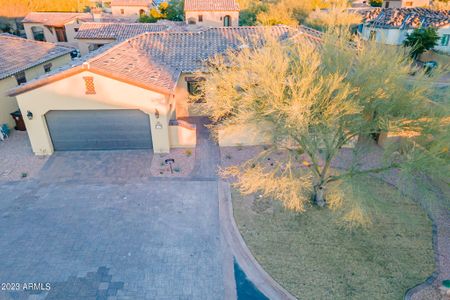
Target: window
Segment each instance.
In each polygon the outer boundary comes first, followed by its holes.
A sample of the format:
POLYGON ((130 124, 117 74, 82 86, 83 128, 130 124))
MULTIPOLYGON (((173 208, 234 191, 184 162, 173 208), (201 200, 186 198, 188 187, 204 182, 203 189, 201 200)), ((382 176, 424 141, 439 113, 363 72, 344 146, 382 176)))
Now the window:
POLYGON ((407 7, 412 7, 413 6, 413 2, 406 2, 405 5, 407 7))
POLYGON ((120 12, 123 16, 124 12, 124 9, 120 9, 120 12))
POLYGON ((443 34, 443 35, 441 39, 441 46, 447 46, 449 45, 450 35, 450 34, 443 34))
POLYGON ((44 67, 44 71, 45 73, 49 73, 50 72, 52 67, 52 63, 47 63, 49 64, 46 64, 42 67, 44 67))
POLYGON ((79 28, 74 28, 74 31, 77 32, 79 31, 79 28))
POLYGON ((224 26, 224 27, 228 27, 231 26, 231 18, 228 14, 227 16, 225 16, 223 20, 224 26))
POLYGON ((200 97, 198 96, 201 96, 201 90, 199 85, 200 85, 203 80, 204 82, 204 78, 198 78, 190 77, 186 77, 187 87, 188 92, 190 96, 198 97, 200 98, 196 101, 196 103, 200 103, 204 102, 204 101, 203 97, 200 97))
POLYGON ((385 8, 389 8, 389 1, 386 1, 385 4, 385 8))
POLYGON ((23 71, 21 72, 20 72, 16 74, 15 75, 16 80, 18 85, 20 85, 27 82, 25 72, 23 71))
POLYGON ((65 28, 59 27, 55 27, 55 31, 58 43, 59 42, 67 42, 67 38, 65 28))
POLYGON ((203 15, 198 15, 198 22, 203 22, 203 15))
POLYGON ((38 26, 34 26, 30 28, 32 29, 31 30, 33 35, 33 39, 37 41, 46 41, 45 39, 44 32, 43 28, 38 26))

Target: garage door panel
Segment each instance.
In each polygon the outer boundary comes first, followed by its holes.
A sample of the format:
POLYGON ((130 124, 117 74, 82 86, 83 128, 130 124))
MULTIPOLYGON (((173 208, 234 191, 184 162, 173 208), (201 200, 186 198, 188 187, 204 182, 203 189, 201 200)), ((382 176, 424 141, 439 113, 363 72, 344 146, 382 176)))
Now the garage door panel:
POLYGON ((88 110, 84 111, 51 111, 46 114, 46 118, 48 127, 55 151, 83 150, 104 150, 127 149, 148 149, 152 148, 150 123, 148 115, 138 110, 88 110))

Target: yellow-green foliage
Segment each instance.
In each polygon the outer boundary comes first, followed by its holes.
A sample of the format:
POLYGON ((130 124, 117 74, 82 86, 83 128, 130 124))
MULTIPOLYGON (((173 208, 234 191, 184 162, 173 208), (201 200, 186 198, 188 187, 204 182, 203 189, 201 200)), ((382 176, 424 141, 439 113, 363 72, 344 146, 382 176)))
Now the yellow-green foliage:
POLYGON ((347 27, 361 23, 362 20, 360 15, 356 13, 351 13, 346 10, 347 6, 347 2, 343 3, 337 3, 329 8, 327 11, 322 11, 318 10, 311 12, 307 18, 304 23, 309 26, 320 30, 324 30, 331 27, 340 26, 345 26, 347 27))
POLYGON ((92 2, 88 0, 21 0, 0 0, 0 17, 14 18, 21 17, 25 16, 28 12, 35 11, 63 12, 82 12, 86 6, 92 6, 92 2))
MULTIPOLYGON (((264 167, 261 163, 267 156, 256 157, 248 163, 228 170, 223 173, 239 177, 237 185, 243 193, 248 194, 259 191, 264 195, 280 200, 287 208, 297 211, 304 211, 310 203, 312 193, 317 201, 323 189, 330 206, 336 208, 345 204, 345 197, 337 198, 332 196, 343 185, 330 186, 331 183, 349 181, 354 177, 367 173, 380 172, 394 168, 423 169, 429 166, 448 166, 447 161, 441 156, 443 147, 438 147, 440 153, 430 146, 420 148, 413 139, 408 142, 412 145, 402 154, 386 151, 386 160, 365 170, 358 163, 347 171, 336 173, 331 171, 331 166, 340 153, 340 149, 359 136, 367 136, 375 132, 386 131, 395 132, 412 131, 436 135, 436 125, 443 116, 444 109, 428 98, 433 85, 419 69, 414 81, 408 78, 413 67, 405 54, 400 50, 371 42, 367 43, 356 39, 351 44, 347 29, 326 34, 320 47, 305 40, 298 43, 281 43, 267 35, 265 47, 244 47, 238 52, 230 50, 225 57, 218 57, 209 62, 210 72, 203 88, 206 100, 203 105, 216 125, 214 130, 232 126, 247 126, 251 124, 270 124, 274 145, 268 152, 283 149, 291 153, 286 160, 278 162, 274 168, 264 167)), ((343 219, 349 223, 368 224, 364 203, 355 203, 343 219)), ((364 162, 367 149, 358 146, 355 151, 357 162, 364 162)), ((440 131, 448 136, 448 132, 440 131)))

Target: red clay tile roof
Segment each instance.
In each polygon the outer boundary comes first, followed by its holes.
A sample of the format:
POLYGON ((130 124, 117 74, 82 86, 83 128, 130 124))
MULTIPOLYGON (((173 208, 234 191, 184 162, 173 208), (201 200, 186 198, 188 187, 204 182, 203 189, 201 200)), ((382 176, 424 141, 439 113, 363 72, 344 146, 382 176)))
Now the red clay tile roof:
POLYGON ((185 0, 184 7, 184 11, 239 11, 239 6, 235 0, 185 0))
POLYGON ((77 19, 85 21, 93 21, 93 16, 89 13, 71 13, 49 12, 30 12, 22 21, 22 23, 39 23, 48 26, 61 27, 73 20, 77 19))
MULTIPOLYGON (((283 40, 299 36, 299 32, 303 37, 309 37, 312 42, 317 43, 318 37, 312 36, 305 31, 284 26, 274 26, 270 27, 233 27, 211 28, 198 32, 148 32, 127 40, 86 61, 83 65, 76 66, 77 70, 64 70, 65 73, 70 74, 86 70, 145 88, 167 94, 173 93, 180 75, 183 71, 187 73, 203 70, 205 61, 215 55, 224 53, 230 49, 239 50, 244 44, 254 48, 260 46, 266 31, 278 39, 283 40)), ((19 94, 46 84, 52 82, 52 75, 57 81, 62 75, 57 73, 34 81, 11 91, 11 95, 19 94)))
POLYGON ((112 0, 111 2, 111 6, 149 6, 154 2, 151 0, 112 0))
POLYGON ((0 34, 0 80, 25 70, 53 59, 70 53, 73 49, 68 47, 58 46, 52 43, 33 41, 7 34, 0 34))
POLYGON ((395 28, 406 29, 424 27, 435 27, 437 28, 446 26, 450 24, 450 10, 435 10, 417 7, 415 8, 380 8, 366 12, 363 18, 363 22, 369 26, 384 28, 395 28))
POLYGON ((75 37, 77 39, 104 39, 123 40, 147 32, 158 32, 166 30, 169 27, 166 25, 162 25, 143 23, 106 23, 90 22, 82 23, 75 37))

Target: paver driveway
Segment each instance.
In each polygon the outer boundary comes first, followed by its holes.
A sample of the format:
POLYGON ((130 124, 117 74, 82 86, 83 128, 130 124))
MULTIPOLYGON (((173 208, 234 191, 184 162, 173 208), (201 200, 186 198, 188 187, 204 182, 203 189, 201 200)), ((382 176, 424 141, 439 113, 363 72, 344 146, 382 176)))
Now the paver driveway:
POLYGON ((0 183, 0 282, 30 282, 51 283, 51 292, 31 293, 19 293, 0 291, 0 299, 224 299, 223 257, 219 222, 216 181, 173 181, 149 179, 133 183, 83 183, 71 182, 45 183, 34 181, 0 183))

